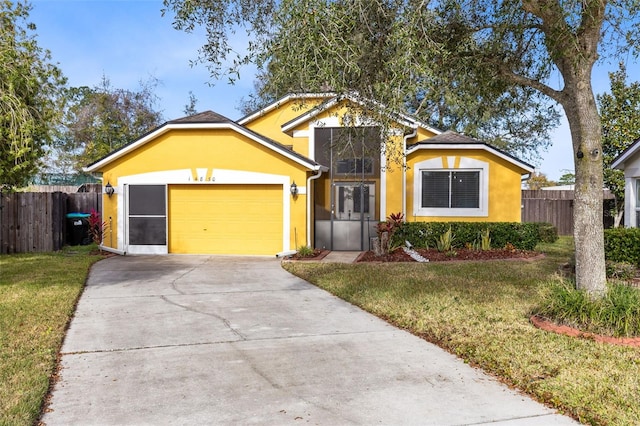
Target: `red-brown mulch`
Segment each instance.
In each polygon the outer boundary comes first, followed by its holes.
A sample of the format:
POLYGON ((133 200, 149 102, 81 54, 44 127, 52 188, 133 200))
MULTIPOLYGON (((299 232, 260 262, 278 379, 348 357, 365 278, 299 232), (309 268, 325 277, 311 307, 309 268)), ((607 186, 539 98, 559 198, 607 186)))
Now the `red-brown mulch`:
POLYGON ((566 325, 560 325, 535 315, 529 319, 534 326, 543 330, 552 332, 568 336, 589 339, 600 342, 628 346, 640 347, 640 337, 628 338, 620 338, 596 334, 582 331, 566 325))
POLYGON ((309 256, 301 256, 297 253, 291 256, 289 259, 294 260, 304 261, 313 260, 320 260, 327 256, 330 252, 329 250, 315 249, 314 250, 313 255, 309 256))
MULTIPOLYGON (((440 252, 435 249, 415 249, 420 255, 432 262, 471 260, 475 261, 496 260, 519 259, 531 260, 542 255, 538 252, 522 250, 504 249, 481 250, 461 249, 456 249, 451 252, 440 252)), ((380 256, 376 256, 373 251, 369 251, 365 252, 358 258, 357 262, 415 262, 401 247, 391 253, 380 256)))

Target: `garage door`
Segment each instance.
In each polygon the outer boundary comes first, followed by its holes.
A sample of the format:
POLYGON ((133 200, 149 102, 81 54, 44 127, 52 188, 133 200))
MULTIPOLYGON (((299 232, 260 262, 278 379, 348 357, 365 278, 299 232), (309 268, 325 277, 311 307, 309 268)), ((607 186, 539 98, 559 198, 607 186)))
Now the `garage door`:
POLYGON ((283 190, 281 185, 170 185, 169 190, 169 253, 209 254, 248 254, 273 255, 283 250, 283 190))

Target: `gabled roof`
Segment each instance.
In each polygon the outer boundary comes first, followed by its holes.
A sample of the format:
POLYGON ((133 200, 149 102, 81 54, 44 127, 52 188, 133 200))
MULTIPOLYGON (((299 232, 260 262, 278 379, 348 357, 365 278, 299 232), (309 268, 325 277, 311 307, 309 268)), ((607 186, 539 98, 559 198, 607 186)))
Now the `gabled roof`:
POLYGON ((406 114, 390 112, 386 110, 385 106, 373 101, 369 101, 365 102, 361 97, 354 93, 343 95, 334 95, 326 100, 326 101, 284 124, 281 127, 283 132, 289 132, 299 125, 309 121, 326 111, 332 108, 345 100, 364 106, 369 105, 374 105, 381 113, 385 114, 403 126, 414 129, 420 127, 433 133, 440 134, 440 130, 433 128, 411 116, 406 114))
POLYGON ((198 114, 169 121, 165 123, 134 141, 114 151, 106 156, 87 166, 83 170, 87 172, 94 172, 99 170, 106 165, 131 152, 162 135, 172 130, 195 129, 231 129, 285 157, 311 170, 325 170, 327 168, 273 140, 256 133, 223 116, 212 111, 206 111, 198 114))
POLYGON ((458 144, 484 144, 484 142, 474 138, 449 130, 442 133, 431 138, 421 141, 417 142, 417 144, 424 143, 435 143, 458 144))
POLYGON ((635 141, 617 157, 614 160, 611 165, 611 169, 617 169, 624 170, 624 163, 635 154, 640 151, 640 138, 635 141))
POLYGON ((335 97, 336 93, 325 92, 327 93, 304 93, 298 94, 292 93, 288 94, 274 102, 241 118, 237 122, 238 124, 245 125, 250 122, 269 113, 269 112, 282 106, 293 100, 316 99, 327 99, 335 97))
POLYGON ((228 118, 210 110, 206 111, 192 115, 169 121, 167 122, 171 124, 188 123, 222 123, 233 122, 228 118))
POLYGON ((531 165, 506 152, 499 149, 477 139, 451 131, 447 131, 428 139, 420 141, 412 145, 407 148, 407 155, 423 149, 457 149, 461 150, 478 149, 487 151, 529 172, 533 172, 535 168, 531 165))

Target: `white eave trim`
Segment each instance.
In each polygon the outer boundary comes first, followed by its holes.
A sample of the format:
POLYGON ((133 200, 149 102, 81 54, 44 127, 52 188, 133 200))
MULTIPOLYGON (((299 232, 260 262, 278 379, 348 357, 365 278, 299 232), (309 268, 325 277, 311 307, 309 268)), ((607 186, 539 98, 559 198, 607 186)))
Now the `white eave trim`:
POLYGON ((512 157, 507 155, 496 149, 484 144, 430 144, 420 144, 411 146, 407 150, 407 156, 416 151, 423 150, 436 150, 440 149, 445 150, 449 149, 452 150, 484 150, 525 170, 529 173, 533 172, 535 168, 512 157))
POLYGON ((165 133, 172 130, 199 129, 230 129, 258 143, 311 170, 317 171, 323 166, 307 162, 283 148, 282 149, 266 141, 255 134, 240 126, 233 122, 224 122, 222 123, 175 123, 167 124, 146 135, 140 139, 128 145, 97 162, 87 167, 82 168, 86 172, 93 172, 97 171, 106 165, 128 154, 165 133))
POLYGON ((316 107, 305 113, 299 116, 295 119, 281 126, 282 132, 286 133, 294 129, 301 124, 306 122, 312 119, 321 113, 334 106, 339 102, 336 96, 334 98, 323 104, 321 108, 316 107))
POLYGON ((637 153, 640 148, 640 139, 635 141, 631 147, 617 158, 613 162, 610 167, 614 169, 624 170, 624 163, 631 157, 637 153))
POLYGON ((241 125, 244 125, 256 119, 265 115, 271 111, 278 108, 287 103, 293 100, 300 99, 330 98, 336 96, 335 93, 308 93, 304 94, 289 94, 278 100, 255 112, 238 120, 237 123, 241 125))
MULTIPOLYGON (((282 132, 287 133, 293 130, 300 125, 312 119, 322 113, 333 107, 343 100, 347 100, 354 103, 363 104, 355 97, 348 95, 342 98, 334 95, 334 98, 303 114, 291 121, 281 126, 282 132)), ((400 125, 413 129, 420 127, 437 135, 441 134, 442 131, 433 128, 407 115, 399 113, 395 113, 396 117, 391 117, 400 125)), ((385 109, 384 105, 378 105, 378 106, 384 114, 385 109)))

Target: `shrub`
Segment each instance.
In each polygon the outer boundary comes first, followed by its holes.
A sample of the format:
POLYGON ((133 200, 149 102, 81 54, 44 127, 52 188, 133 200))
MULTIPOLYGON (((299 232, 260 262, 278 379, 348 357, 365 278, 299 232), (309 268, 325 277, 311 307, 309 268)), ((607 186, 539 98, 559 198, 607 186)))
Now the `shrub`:
POLYGON ((631 280, 636 274, 636 266, 633 264, 625 262, 615 262, 607 260, 606 263, 606 274, 607 278, 616 279, 620 280, 627 281, 631 280))
POLYGON ((94 209, 91 209, 90 214, 88 221, 89 234, 91 238, 93 243, 100 245, 102 242, 102 238, 105 231, 107 227, 107 223, 101 221, 101 214, 94 209))
POLYGON ((395 233, 400 229, 404 222, 404 216, 403 213, 391 214, 386 221, 380 222, 376 225, 377 240, 374 241, 374 251, 377 256, 391 252, 395 248, 399 247, 405 242, 401 240, 400 244, 395 244, 398 240, 394 238, 395 233))
POLYGON ((480 236, 480 247, 482 251, 490 250, 491 246, 491 242, 490 231, 488 228, 481 232, 480 236))
POLYGON ((438 239, 450 229, 455 238, 452 242, 452 249, 465 247, 469 244, 472 245, 478 240, 478 236, 487 232, 491 235, 490 242, 490 248, 502 248, 511 243, 516 249, 527 250, 533 250, 540 241, 539 223, 487 222, 403 222, 393 235, 393 245, 399 245, 408 240, 413 246, 420 248, 437 247, 438 239))
POLYGON ((314 255, 314 250, 312 247, 308 246, 302 246, 298 248, 297 252, 298 256, 303 257, 310 257, 314 255))
POLYGON ((612 229, 606 229, 604 233, 605 259, 614 262, 623 262, 630 263, 634 265, 640 265, 640 228, 616 228, 612 229))
POLYGON ((592 299, 585 290, 576 290, 573 284, 564 281, 551 283, 547 288, 540 306, 534 313, 545 317, 555 322, 573 326, 583 331, 619 337, 631 337, 640 336, 640 290, 626 285, 617 283, 609 284, 606 294, 601 298, 592 299))
POLYGON ((436 243, 437 250, 441 252, 451 252, 452 246, 454 240, 454 236, 452 233, 451 226, 449 229, 439 237, 436 243))
POLYGON ((557 228, 551 224, 546 222, 542 222, 536 224, 538 228, 539 237, 541 242, 548 243, 553 243, 557 241, 559 237, 558 236, 557 228))

